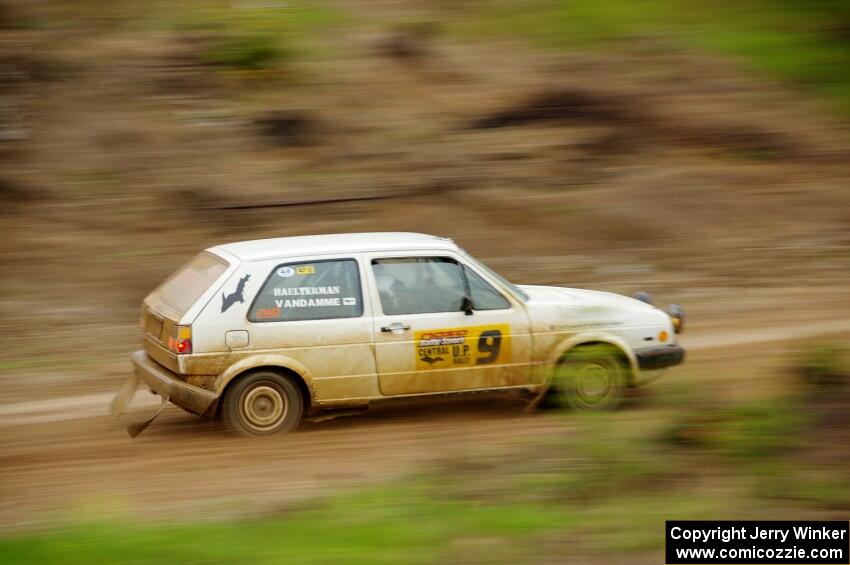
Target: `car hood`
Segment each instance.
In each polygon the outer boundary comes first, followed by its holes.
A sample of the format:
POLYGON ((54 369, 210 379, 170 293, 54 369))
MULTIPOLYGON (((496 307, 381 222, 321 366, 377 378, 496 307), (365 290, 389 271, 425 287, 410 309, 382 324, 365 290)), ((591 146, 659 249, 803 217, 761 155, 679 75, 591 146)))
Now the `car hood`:
POLYGON ((550 306, 563 307, 606 307, 636 311, 655 311, 655 307, 638 300, 614 293, 589 290, 560 287, 525 285, 519 286, 529 297, 531 303, 550 306))

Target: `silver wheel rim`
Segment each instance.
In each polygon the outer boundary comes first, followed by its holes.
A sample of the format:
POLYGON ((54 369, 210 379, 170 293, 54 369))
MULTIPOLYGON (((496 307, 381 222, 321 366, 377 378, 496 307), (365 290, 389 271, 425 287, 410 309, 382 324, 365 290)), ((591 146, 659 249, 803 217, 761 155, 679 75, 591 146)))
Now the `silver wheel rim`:
POLYGON ((592 361, 583 364, 577 368, 573 377, 576 397, 584 405, 589 407, 598 405, 604 401, 610 394, 614 385, 614 378, 610 367, 601 361, 592 361))
POLYGON ((246 426, 255 431, 263 432, 271 430, 278 426, 285 417, 288 411, 288 405, 286 397, 278 387, 261 381, 244 392, 240 404, 240 413, 246 426))

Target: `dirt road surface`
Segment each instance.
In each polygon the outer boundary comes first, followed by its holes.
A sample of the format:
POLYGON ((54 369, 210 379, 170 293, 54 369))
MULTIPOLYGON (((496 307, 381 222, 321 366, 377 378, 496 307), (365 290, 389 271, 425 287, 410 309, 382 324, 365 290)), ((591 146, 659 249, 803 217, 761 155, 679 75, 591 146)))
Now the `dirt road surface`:
MULTIPOLYGON (((474 397, 425 404, 401 403, 363 415, 304 425, 295 435, 244 441, 171 406, 135 441, 127 437, 124 425, 142 420, 156 408, 157 398, 138 393, 134 411, 117 420, 108 415, 109 401, 128 371, 127 354, 139 344, 135 321, 143 297, 188 258, 215 243, 280 236, 371 231, 419 231, 453 238, 508 279, 529 284, 565 284, 629 294, 639 289, 684 305, 693 321, 684 335, 689 361, 646 388, 649 398, 669 387, 709 381, 730 399, 771 392, 797 341, 849 333, 850 203, 847 124, 799 88, 784 88, 724 58, 681 49, 653 37, 617 38, 610 49, 561 53, 515 42, 468 40, 450 29, 434 35, 414 59, 387 52, 385 38, 411 41, 408 23, 462 13, 450 2, 330 2, 343 12, 342 23, 311 33, 273 70, 245 74, 210 65, 208 48, 230 43, 228 27, 217 25, 188 34, 164 12, 137 25, 114 25, 140 16, 126 7, 84 3, 15 2, 35 26, 8 26, 2 65, 4 100, 0 119, 4 154, 0 298, 0 532, 82 517, 213 518, 270 511, 334 491, 425 470, 457 453, 485 456, 552 433, 575 433, 569 415, 523 412, 523 401, 474 397), (309 140, 268 126, 295 115, 309 140)), ((192 23, 207 16, 183 5, 192 23)))
MULTIPOLYGON (((7 404, 0 404, 0 427, 8 427, 66 421, 106 415, 114 393, 100 393, 7 404)), ((850 319, 812 322, 785 327, 762 328, 728 332, 683 338, 689 352, 784 341, 850 331, 850 319)), ((159 397, 147 394, 142 386, 137 392, 131 406, 132 412, 155 409, 160 403, 159 397)))
MULTIPOLYGON (((110 392, 0 405, 0 442, 4 456, 0 472, 0 529, 7 530, 64 520, 119 515, 147 518, 178 517, 218 518, 272 511, 352 485, 368 484, 424 469, 454 454, 473 452, 485 456, 507 451, 518 443, 552 433, 570 433, 570 418, 554 413, 523 414, 523 399, 467 395, 437 402, 406 401, 386 405, 366 414, 303 425, 297 434, 261 440, 248 440, 227 435, 218 423, 204 422, 171 406, 140 438, 130 440, 123 427, 152 413, 159 398, 139 391, 130 413, 117 420, 108 415, 110 392)), ((718 350, 733 351, 732 357, 771 359, 783 350, 787 341, 850 332, 850 321, 846 318, 764 329, 757 328, 682 336, 689 353, 689 366, 716 367, 718 350)), ((674 374, 667 379, 694 377, 674 374)))

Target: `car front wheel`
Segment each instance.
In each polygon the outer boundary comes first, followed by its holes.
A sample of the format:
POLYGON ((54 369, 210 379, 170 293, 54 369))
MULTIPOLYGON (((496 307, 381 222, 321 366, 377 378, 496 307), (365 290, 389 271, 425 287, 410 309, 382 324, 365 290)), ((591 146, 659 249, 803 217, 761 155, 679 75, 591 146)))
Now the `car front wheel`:
POLYGON ((556 367, 553 382, 554 392, 559 404, 577 410, 586 411, 611 409, 619 405, 623 399, 627 382, 628 366, 619 351, 610 346, 590 345, 577 347, 566 355, 556 367))
POLYGON ((291 378, 269 371, 262 371, 243 377, 225 394, 223 412, 225 422, 230 429, 244 436, 262 436, 291 431, 297 427, 303 414, 303 399, 300 389, 291 378))

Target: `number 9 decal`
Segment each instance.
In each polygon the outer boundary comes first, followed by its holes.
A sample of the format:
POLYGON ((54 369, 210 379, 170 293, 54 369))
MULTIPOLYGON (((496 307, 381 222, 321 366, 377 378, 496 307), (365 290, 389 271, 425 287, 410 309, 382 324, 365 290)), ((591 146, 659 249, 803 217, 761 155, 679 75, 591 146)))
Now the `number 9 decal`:
POLYGON ((484 354, 476 359, 476 365, 488 364, 493 362, 498 358, 502 340, 502 333, 498 330, 489 330, 481 332, 478 342, 478 351, 484 354))

